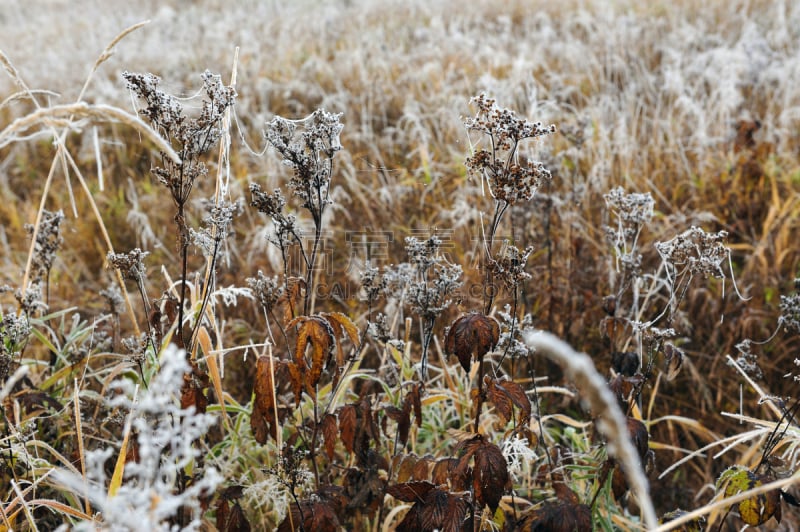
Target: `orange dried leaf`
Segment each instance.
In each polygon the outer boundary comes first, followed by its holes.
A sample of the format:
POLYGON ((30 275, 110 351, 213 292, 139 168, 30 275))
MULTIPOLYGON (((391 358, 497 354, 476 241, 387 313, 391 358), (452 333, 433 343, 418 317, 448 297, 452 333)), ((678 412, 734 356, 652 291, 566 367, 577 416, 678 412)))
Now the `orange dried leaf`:
POLYGON ((305 292, 307 288, 305 279, 299 277, 289 277, 287 280, 287 290, 279 299, 277 303, 280 304, 285 304, 284 315, 284 322, 290 322, 295 316, 299 301, 305 296, 305 292))
POLYGON ((274 385, 270 364, 269 356, 263 355, 258 358, 256 366, 256 375, 254 381, 254 396, 253 409, 250 420, 253 433, 256 441, 265 445, 268 436, 272 436, 277 441, 277 422, 275 418, 274 385))
POLYGON ((181 390, 181 408, 184 409, 194 406, 197 413, 205 413, 208 403, 208 399, 202 391, 210 385, 210 380, 207 373, 199 368, 195 362, 190 361, 191 370, 183 375, 183 382, 181 390))
POLYGON ((349 338, 353 345, 358 349, 359 345, 359 334, 356 325, 345 314, 338 312, 322 313, 321 316, 327 320, 333 331, 333 335, 336 340, 336 363, 340 369, 346 362, 340 339, 349 338))
POLYGON ((289 379, 295 398, 296 405, 298 407, 301 399, 304 382, 305 364, 303 360, 302 363, 287 362, 285 364, 289 374, 289 379))
POLYGON ((307 348, 310 348, 310 354, 311 362, 309 371, 304 374, 304 384, 306 389, 313 398, 315 394, 315 388, 319 381, 335 342, 332 328, 326 320, 318 316, 302 316, 292 320, 287 324, 287 328, 298 326, 298 335, 294 355, 295 360, 298 364, 302 361, 307 365, 305 355, 307 348))

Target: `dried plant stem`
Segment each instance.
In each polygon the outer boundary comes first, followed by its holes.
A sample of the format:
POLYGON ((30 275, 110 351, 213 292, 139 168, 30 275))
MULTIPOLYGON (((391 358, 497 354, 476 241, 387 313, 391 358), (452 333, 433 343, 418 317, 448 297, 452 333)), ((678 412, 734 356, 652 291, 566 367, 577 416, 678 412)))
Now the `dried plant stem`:
POLYGON ((524 333, 525 342, 528 346, 560 364, 581 391, 595 414, 599 417, 598 428, 607 439, 609 453, 621 462, 631 490, 635 495, 642 511, 644 522, 648 530, 657 527, 657 518, 649 492, 647 479, 644 474, 637 453, 628 435, 626 420, 613 395, 604 380, 596 370, 592 361, 587 354, 576 352, 570 345, 551 334, 543 331, 524 333))
MULTIPOLYGON (((218 159, 214 198, 215 205, 219 206, 227 193, 230 176, 230 159, 229 155, 230 147, 231 108, 229 106, 224 112, 220 128, 224 131, 219 144, 218 159)), ((198 320, 194 327, 190 341, 190 345, 194 348, 205 311, 209 303, 215 279, 215 267, 217 256, 217 245, 215 245, 214 255, 208 257, 206 263, 206 269, 201 298, 202 303, 198 313, 198 320)), ((235 88, 237 74, 239 47, 235 48, 230 87, 235 88)), ((217 242, 218 226, 212 223, 210 230, 212 238, 217 242)), ((209 317, 213 318, 213 312, 209 312, 209 317)))
POLYGON ((800 470, 797 470, 792 476, 774 481, 717 501, 687 513, 682 516, 652 529, 651 532, 666 532, 678 528, 682 525, 698 518, 748 499, 752 499, 761 494, 786 487, 800 482, 800 470))
MULTIPOLYGON (((16 495, 15 500, 19 500, 21 502, 21 506, 26 516, 26 518, 32 530, 39 531, 31 511, 30 504, 27 500, 26 502, 25 496, 23 492, 16 481, 12 479, 11 484, 13 490, 16 495)), ((26 492, 29 490, 25 490, 26 492)))
MULTIPOLYGON (((86 480, 86 458, 84 450, 82 424, 81 418, 80 403, 78 393, 79 391, 78 380, 74 378, 74 387, 73 402, 75 422, 76 436, 82 476, 85 482, 86 480)), ((92 511, 88 495, 86 495, 84 499, 84 506, 86 514, 91 515, 92 511)))
POLYGON ((76 119, 83 118, 99 121, 117 121, 129 126, 139 132, 175 163, 180 164, 181 160, 169 143, 159 136, 155 130, 139 118, 117 107, 104 104, 90 104, 83 102, 59 105, 39 109, 15 120, 0 132, 0 148, 16 140, 16 134, 27 131, 31 127, 38 125, 52 126, 56 125, 61 126, 74 124, 76 119))

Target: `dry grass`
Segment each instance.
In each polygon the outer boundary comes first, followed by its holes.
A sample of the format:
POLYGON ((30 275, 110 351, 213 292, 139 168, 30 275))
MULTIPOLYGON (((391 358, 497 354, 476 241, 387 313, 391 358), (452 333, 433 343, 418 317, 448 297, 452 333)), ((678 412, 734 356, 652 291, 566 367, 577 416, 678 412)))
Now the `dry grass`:
MULTIPOLYGON (((186 109, 197 110, 201 71, 219 72, 226 83, 234 76, 238 98, 225 130, 231 141, 207 160, 210 178, 199 183, 187 208, 189 225, 199 227, 203 214, 199 197, 249 198, 250 182, 270 191, 287 183, 289 173, 261 134, 274 115, 301 119, 319 108, 343 114, 342 152, 337 153, 321 256, 325 266, 309 310, 344 313, 362 329, 375 311, 397 312, 390 332, 406 343, 403 349, 366 347, 338 390, 320 388, 319 403, 329 412, 370 392, 401 408, 404 395, 393 384, 416 379, 412 362, 420 357, 420 325, 392 304, 368 310, 356 295, 370 237, 373 264, 382 268, 405 260, 404 237, 442 235, 444 256, 465 268, 457 303, 435 323, 425 425, 412 425, 408 449, 440 458, 452 452, 450 429, 467 430, 473 418, 469 376, 443 354, 444 327, 461 313, 482 307, 481 244, 494 203, 481 179, 468 175, 463 162, 479 139, 464 128, 462 117, 474 115, 468 99, 483 91, 522 117, 558 125, 558 134, 522 146, 520 157, 543 161, 554 176, 529 203, 512 205, 496 239, 535 247, 526 267, 532 277, 519 292, 517 313, 591 356, 600 374, 608 375, 612 351, 623 346, 648 359, 640 335, 609 339, 603 334, 604 297, 618 293, 621 314, 677 331, 675 342, 688 356, 675 380, 666 379, 667 367, 655 367, 632 413, 646 422, 655 459, 649 482, 657 513, 693 507, 716 523, 739 523, 707 488, 729 464, 754 466, 781 413, 759 402, 767 394, 796 397, 796 382, 783 376, 794 371, 798 333, 778 330, 780 296, 791 294, 799 276, 800 154, 800 5, 776 0, 749 2, 470 2, 468 9, 454 1, 220 2, 84 2, 81 9, 55 9, 61 2, 34 0, 5 7, 0 19, 6 75, 0 79, 0 282, 13 288, 0 294, 4 316, 17 311, 13 290, 28 285, 34 253, 24 224, 39 224, 47 211, 65 210, 63 242, 47 277, 47 312, 38 314, 23 357, 31 385, 64 401, 65 412, 42 414, 7 401, 2 451, 3 477, 15 482, 4 502, 4 518, 32 528, 91 513, 81 494, 64 501, 40 471, 48 463, 85 470, 85 450, 122 443, 124 423, 110 422, 100 399, 118 376, 146 381, 158 371, 154 358, 141 368, 122 355, 119 339, 147 329, 148 320, 136 287, 105 267, 106 252, 140 247, 149 252, 146 288, 152 297, 178 292, 181 271, 172 204, 150 172, 156 150, 173 150, 138 116, 121 71, 150 71, 162 77, 166 92, 183 95, 186 109), (662 315, 673 295, 663 283, 665 265, 653 244, 670 240, 694 224, 710 234, 727 230, 725 279, 696 275, 672 312, 662 315), (651 193, 655 212, 636 240, 642 273, 629 291, 603 226, 616 224, 603 196, 618 185, 628 192, 651 193), (744 377, 726 359, 743 340, 764 341, 750 346, 762 376, 744 377), (125 313, 113 318, 99 293, 113 283, 131 292, 125 313), (41 458, 22 444, 24 430, 34 430, 45 446, 59 441, 67 450, 41 458), (92 353, 91 346, 98 331, 109 333, 115 347, 92 353), (55 435, 44 435, 40 417, 53 420, 55 435), (658 475, 686 455, 692 458, 662 477, 658 475), (694 453, 719 443, 724 454, 694 453), (145 20, 149 22, 124 35, 119 32, 145 20)), ((227 307, 219 294, 209 301, 194 358, 211 373, 212 411, 225 417, 204 443, 227 483, 244 485, 243 505, 254 527, 275 527, 286 510, 256 502, 263 496, 290 498, 269 481, 279 448, 254 442, 248 423, 256 357, 269 336, 260 307, 246 296, 227 307)), ((270 276, 282 272, 282 258, 265 239, 271 222, 251 208, 236 219, 216 269, 216 287, 239 286, 261 269, 270 276)), ((604 451, 592 446, 593 429, 569 427, 591 418, 570 395, 541 393, 541 415, 554 415, 535 428, 544 443, 585 448, 570 470, 577 492, 580 467, 602 464, 604 451)), ((555 365, 505 360, 502 372, 526 386, 545 375, 549 385, 569 384, 555 365)), ((188 257, 190 306, 199 312, 209 285, 208 259, 195 250, 188 257)), ((539 451, 520 484, 534 503, 547 491, 539 476, 547 454, 539 451)), ((787 471, 781 487, 794 493, 796 435, 790 432, 778 450, 787 471)), ((319 410, 307 396, 283 424, 282 439, 319 410)), ((620 505, 595 516, 598 522, 638 519, 638 508, 620 505)), ((505 437, 493 408, 480 424, 500 441, 505 437)), ((403 518, 388 507, 357 526, 378 530, 380 517, 403 518)), ((492 308, 495 317, 512 298, 504 293, 492 308)), ((288 347, 278 338, 276 361, 288 347)), ((797 515, 784 503, 785 523, 797 515)))

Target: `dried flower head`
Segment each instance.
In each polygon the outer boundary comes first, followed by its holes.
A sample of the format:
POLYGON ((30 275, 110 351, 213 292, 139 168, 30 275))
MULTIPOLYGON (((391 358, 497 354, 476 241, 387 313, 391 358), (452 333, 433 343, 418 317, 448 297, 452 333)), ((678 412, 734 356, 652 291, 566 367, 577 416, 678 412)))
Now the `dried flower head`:
POLYGON ((279 282, 277 276, 270 278, 265 276, 263 272, 259 270, 255 278, 247 278, 246 282, 250 290, 263 308, 265 312, 270 313, 281 298, 284 292, 284 288, 283 284, 279 282))
POLYGON ((43 281, 31 282, 24 291, 19 288, 15 290, 14 295, 23 313, 29 316, 33 316, 39 312, 43 312, 47 310, 48 306, 44 300, 42 286, 43 281))
POLYGON ((727 231, 720 231, 716 233, 708 233, 697 227, 693 226, 672 239, 665 242, 658 242, 654 245, 662 259, 669 267, 676 277, 688 272, 690 275, 701 274, 706 277, 710 275, 721 280, 725 277, 721 265, 723 261, 729 258, 730 250, 723 243, 727 235, 727 231))
POLYGON ((606 206, 615 216, 621 224, 645 225, 653 218, 655 202, 650 193, 626 193, 622 187, 617 187, 604 195, 606 206))
POLYGON ((387 284, 386 278, 379 275, 379 268, 371 266, 371 261, 367 260, 364 266, 364 270, 360 274, 359 278, 361 287, 364 292, 364 299, 371 305, 375 302, 380 295, 386 290, 387 284))
POLYGON ((468 170, 486 179, 492 197, 499 201, 514 204, 521 200, 530 200, 541 185, 544 180, 549 180, 551 175, 541 162, 533 161, 519 162, 518 150, 521 140, 538 138, 555 132, 555 125, 544 126, 539 122, 531 122, 516 117, 513 111, 498 107, 493 99, 481 94, 470 101, 479 109, 475 117, 463 120, 468 129, 480 132, 488 136, 491 143, 490 149, 481 149, 474 152, 465 162, 468 170))
POLYGON ((450 298, 462 283, 460 279, 462 272, 461 266, 447 263, 439 252, 442 242, 436 235, 421 241, 414 237, 406 237, 406 248, 414 273, 410 283, 407 287, 407 298, 413 311, 425 320, 434 320, 452 303, 450 298))
POLYGON ((226 110, 233 105, 236 95, 234 88, 222 84, 220 76, 207 71, 202 74, 204 98, 199 116, 192 118, 186 115, 182 106, 177 98, 159 89, 160 78, 151 74, 123 72, 128 86, 147 105, 138 112, 150 121, 163 138, 175 145, 181 163, 176 163, 162 152, 161 162, 163 166, 153 168, 152 172, 159 181, 169 189, 175 203, 180 206, 185 204, 196 180, 206 176, 208 172, 206 166, 199 160, 199 156, 209 151, 216 143, 222 135, 221 122, 226 110))
POLYGON ((641 272, 642 255, 637 251, 639 236, 644 226, 653 218, 655 202, 649 193, 626 193, 620 186, 604 195, 607 211, 616 218, 616 224, 604 225, 606 239, 615 250, 616 269, 623 272, 629 276, 638 276, 641 272))
POLYGON ((136 365, 143 366, 146 360, 146 351, 149 345, 151 345, 151 339, 147 334, 143 333, 138 336, 132 336, 124 338, 121 341, 123 348, 128 354, 129 360, 136 365))
POLYGON ((267 124, 264 134, 267 140, 283 158, 284 163, 293 168, 293 176, 289 182, 293 194, 302 200, 302 206, 318 216, 330 201, 328 194, 332 172, 332 159, 336 152, 342 149, 339 138, 344 126, 340 123, 341 113, 333 114, 319 108, 303 120, 291 120, 281 117, 275 117, 267 124), (298 134, 298 125, 303 127, 302 133, 298 134))
POLYGON ((139 283, 143 281, 146 275, 146 270, 144 264, 144 259, 149 253, 143 252, 140 248, 136 248, 126 253, 121 253, 109 252, 106 257, 109 267, 113 268, 119 271, 124 279, 131 280, 139 283))
POLYGON ((514 245, 506 244, 500 259, 491 258, 488 267, 494 278, 501 280, 506 287, 512 290, 518 287, 525 281, 531 278, 531 275, 525 271, 528 259, 533 250, 533 246, 528 246, 525 250, 521 250, 514 245))
MULTIPOLYGON (((796 333, 800 332, 800 293, 796 293, 791 295, 780 295, 780 306, 781 314, 779 318, 779 324, 791 331, 796 333)), ((796 289, 800 289, 800 279, 795 279, 795 285, 796 289)))
POLYGON ((738 352, 738 354, 733 363, 746 373, 759 380, 763 375, 761 370, 757 363, 758 355, 752 352, 752 341, 749 339, 745 339, 734 346, 738 352))
POLYGON ((243 212, 243 203, 241 199, 235 202, 224 200, 217 204, 211 201, 205 202, 209 212, 203 219, 204 227, 199 231, 190 228, 190 235, 194 244, 200 249, 206 258, 212 257, 216 257, 220 250, 220 246, 227 237, 231 235, 230 228, 235 217, 243 212))
POLYGON ((27 233, 31 236, 36 232, 36 240, 34 245, 31 272, 31 276, 32 282, 37 282, 46 279, 53 265, 58 250, 63 242, 63 237, 61 234, 61 224, 65 218, 62 210, 52 212, 43 210, 37 233, 33 225, 26 223, 24 227, 27 233))
POLYGON ((114 283, 109 283, 108 287, 99 291, 99 295, 106 300, 108 311, 114 316, 118 316, 125 312, 124 303, 124 299, 118 285, 114 283))
POLYGON ((271 218, 275 229, 275 237, 268 237, 270 241, 285 253, 289 246, 294 243, 299 241, 300 230, 297 224, 296 216, 292 214, 284 214, 284 208, 286 204, 286 200, 279 188, 275 189, 272 194, 263 192, 260 185, 254 183, 250 185, 251 199, 250 205, 271 218))

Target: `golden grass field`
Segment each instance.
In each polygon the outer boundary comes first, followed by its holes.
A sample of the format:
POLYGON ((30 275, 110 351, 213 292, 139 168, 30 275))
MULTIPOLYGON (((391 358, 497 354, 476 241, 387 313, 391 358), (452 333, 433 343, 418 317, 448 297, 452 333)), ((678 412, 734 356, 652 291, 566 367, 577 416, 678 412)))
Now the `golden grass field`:
POLYGON ((0 529, 556 530, 551 514, 578 516, 586 507, 594 530, 740 530, 746 524, 797 531, 800 292, 800 4, 784 1, 0 1, 0 529), (220 109, 197 160, 199 177, 182 201, 151 170, 168 168, 170 184, 190 163, 188 144, 148 114, 123 72, 149 72, 191 119, 203 112, 206 69, 235 90, 235 103, 220 109), (276 146, 275 124, 295 124, 301 133, 317 128, 317 109, 341 115, 342 134, 324 138, 321 196, 304 201, 292 179, 311 185, 276 146), (479 149, 514 163, 541 162, 552 177, 535 182, 531 200, 505 201, 497 194, 504 175, 490 176, 473 158, 479 149), (481 93, 524 120, 556 128, 508 147, 496 142, 500 129, 474 127, 481 93), (278 222, 264 206, 254 208, 253 183, 267 194, 279 187, 298 223, 283 253, 274 241, 278 222), (620 412, 638 446, 649 495, 638 495, 611 420, 620 412), (538 330, 587 355, 607 386, 595 389, 577 359, 528 348, 538 330), (143 275, 110 265, 110 253, 146 252, 143 275), (203 221, 213 208, 241 201, 230 224, 203 221), (258 273, 277 281, 272 302, 259 301, 258 273), (679 508, 704 521, 647 523, 679 508), (406 237, 440 240, 433 252, 412 248, 406 237), (198 231, 217 244, 212 253, 189 240, 198 231), (460 265, 460 285, 449 292, 441 285, 460 265), (437 477, 436 465, 459 462, 458 473, 437 477), (376 267, 375 298, 368 298, 365 274, 376 267), (613 353, 630 353, 630 372, 613 353))

